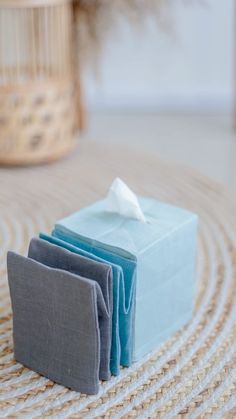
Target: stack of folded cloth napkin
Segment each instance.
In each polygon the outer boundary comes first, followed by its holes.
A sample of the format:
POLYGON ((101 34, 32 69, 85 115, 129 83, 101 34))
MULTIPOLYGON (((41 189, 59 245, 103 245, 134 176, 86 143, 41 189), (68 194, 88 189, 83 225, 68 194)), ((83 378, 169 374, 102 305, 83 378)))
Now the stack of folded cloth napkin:
POLYGON ((151 351, 185 324, 191 317, 193 305, 197 222, 197 216, 187 211, 147 198, 138 198, 118 179, 113 183, 107 198, 92 205, 56 223, 52 235, 41 233, 39 238, 32 238, 27 258, 11 252, 8 253, 8 275, 13 313, 13 333, 15 358, 24 365, 45 376, 74 390, 89 394, 97 394, 99 387, 99 380, 107 380, 113 375, 119 375, 120 366, 127 367, 151 351))

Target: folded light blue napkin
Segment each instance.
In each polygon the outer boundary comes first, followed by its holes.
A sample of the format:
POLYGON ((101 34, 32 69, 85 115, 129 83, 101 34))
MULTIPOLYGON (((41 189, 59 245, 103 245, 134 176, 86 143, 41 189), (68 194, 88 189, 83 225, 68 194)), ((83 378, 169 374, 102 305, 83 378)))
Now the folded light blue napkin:
MULTIPOLYGON (((134 324, 134 301, 136 268, 136 261, 128 261, 126 268, 126 276, 130 275, 130 286, 127 291, 127 285, 125 288, 125 281, 123 269, 117 264, 122 258, 117 259, 114 255, 110 255, 101 249, 93 249, 80 242, 75 240, 68 242, 67 238, 58 233, 54 232, 52 237, 40 232, 40 238, 65 248, 75 253, 80 254, 89 258, 97 261, 110 263, 113 271, 113 308, 112 331, 112 343, 110 367, 112 375, 118 375, 120 370, 119 366, 129 366, 132 361, 132 354, 133 344, 132 340, 134 324)), ((123 260, 122 263, 125 265, 123 260)))
POLYGON ((101 348, 100 361, 100 367, 99 378, 102 380, 108 380, 110 377, 110 360, 111 346, 112 324, 113 298, 113 293, 112 270, 108 264, 96 262, 83 256, 77 255, 67 250, 40 239, 35 238, 31 240, 29 248, 28 257, 37 261, 49 267, 65 270, 81 277, 96 281, 100 285, 106 308, 106 316, 103 316, 100 322, 100 344, 101 348))
POLYGON ((8 267, 8 276, 13 314, 13 334, 15 358, 24 365, 58 383, 80 392, 88 394, 97 394, 99 387, 99 373, 101 345, 100 341, 101 325, 108 318, 107 308, 100 287, 96 281, 90 280, 61 269, 49 267, 32 259, 9 252, 7 261, 8 267))
MULTIPOLYGON (((59 229, 55 229, 52 234, 54 236, 70 243, 77 247, 97 256, 108 262, 120 266, 122 270, 119 280, 119 326, 118 324, 121 350, 120 365, 129 367, 132 363, 133 351, 134 318, 135 298, 136 274, 136 260, 127 259, 119 255, 114 254, 108 250, 93 246, 78 238, 63 234, 59 229)), ((115 292, 117 295, 117 288, 115 292)))

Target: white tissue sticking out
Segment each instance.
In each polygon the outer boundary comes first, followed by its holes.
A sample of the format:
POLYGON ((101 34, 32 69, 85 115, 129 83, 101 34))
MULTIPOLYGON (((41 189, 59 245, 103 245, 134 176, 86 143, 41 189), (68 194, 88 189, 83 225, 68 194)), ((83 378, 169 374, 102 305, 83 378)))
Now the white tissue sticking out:
POLYGON ((125 217, 134 219, 138 220, 142 222, 146 222, 145 217, 140 207, 138 200, 136 196, 129 188, 120 178, 116 178, 113 182, 109 190, 106 200, 106 211, 111 212, 117 213, 125 217))

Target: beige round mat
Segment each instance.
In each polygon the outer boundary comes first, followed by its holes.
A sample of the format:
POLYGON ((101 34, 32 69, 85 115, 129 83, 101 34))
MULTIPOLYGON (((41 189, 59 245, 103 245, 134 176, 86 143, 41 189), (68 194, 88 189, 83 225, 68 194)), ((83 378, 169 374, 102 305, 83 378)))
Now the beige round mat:
POLYGON ((44 417, 113 417, 145 417, 166 418, 181 417, 193 418, 197 417, 208 418, 236 417, 236 306, 235 302, 236 292, 236 200, 229 191, 189 170, 161 162, 153 155, 119 149, 100 147, 96 144, 81 142, 78 152, 68 159, 50 166, 22 169, 0 169, 0 348, 0 416, 29 418, 44 417), (194 317, 191 323, 148 357, 128 369, 123 369, 120 376, 102 384, 98 396, 81 395, 56 384, 25 368, 13 360, 11 308, 6 278, 6 252, 9 248, 25 254, 30 238, 40 231, 50 231, 55 220, 104 196, 113 178, 119 174, 137 193, 150 196, 191 209, 199 214, 200 220, 196 306, 194 317))

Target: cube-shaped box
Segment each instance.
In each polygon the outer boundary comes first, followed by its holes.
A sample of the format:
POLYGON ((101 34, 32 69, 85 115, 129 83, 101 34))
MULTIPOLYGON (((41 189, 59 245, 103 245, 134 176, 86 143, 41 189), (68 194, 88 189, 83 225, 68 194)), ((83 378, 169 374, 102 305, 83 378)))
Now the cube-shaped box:
POLYGON ((148 198, 138 197, 139 203, 146 218, 146 223, 106 211, 105 199, 96 203, 58 222, 55 227, 54 235, 62 239, 72 241, 78 239, 87 246, 87 250, 94 248, 105 250, 128 261, 132 260, 137 262, 137 272, 134 289, 134 306, 133 337, 132 341, 133 360, 135 361, 154 349, 161 343, 189 321, 192 314, 195 283, 195 267, 198 217, 189 211, 148 198))

